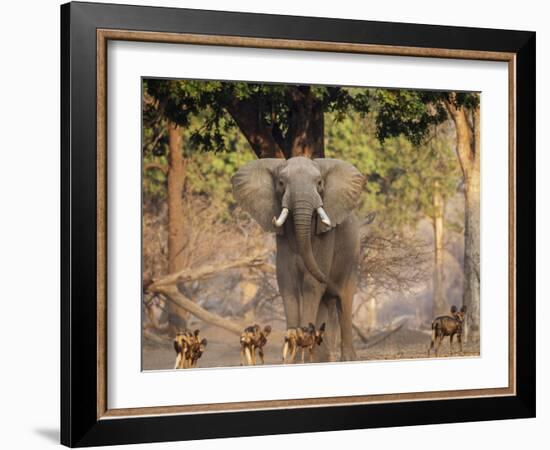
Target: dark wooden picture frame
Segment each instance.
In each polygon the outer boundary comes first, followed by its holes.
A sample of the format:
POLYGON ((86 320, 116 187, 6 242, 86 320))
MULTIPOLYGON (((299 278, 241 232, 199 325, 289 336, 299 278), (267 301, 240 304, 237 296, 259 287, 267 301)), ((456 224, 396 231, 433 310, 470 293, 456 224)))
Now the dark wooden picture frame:
POLYGON ((534 417, 535 409, 535 33, 529 32, 238 13, 86 3, 70 3, 61 6, 61 225, 61 443, 70 446, 85 446, 335 430, 455 422, 534 417), (509 387, 501 389, 425 393, 421 395, 403 394, 208 405, 198 408, 182 406, 128 410, 108 410, 106 402, 106 148, 106 42, 111 39, 227 46, 469 59, 507 61, 510 73, 509 86, 509 152, 510 352, 509 387))

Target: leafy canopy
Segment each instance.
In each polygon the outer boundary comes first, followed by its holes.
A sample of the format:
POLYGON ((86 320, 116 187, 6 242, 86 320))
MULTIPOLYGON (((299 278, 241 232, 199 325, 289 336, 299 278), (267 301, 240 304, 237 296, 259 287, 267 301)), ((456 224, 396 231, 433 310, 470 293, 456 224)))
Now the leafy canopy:
POLYGON ((288 132, 290 115, 298 93, 307 89, 315 103, 319 105, 323 112, 335 113, 340 120, 348 111, 356 111, 365 114, 370 110, 371 96, 369 89, 322 86, 303 86, 299 85, 212 81, 147 79, 143 81, 146 94, 155 99, 166 118, 184 127, 188 127, 193 117, 201 116, 203 125, 190 136, 190 143, 199 151, 218 151, 231 150, 225 137, 228 130, 237 126, 227 111, 239 105, 256 110, 258 123, 275 130, 283 136, 288 132))
POLYGON ((431 127, 441 124, 449 119, 446 103, 459 108, 473 109, 479 106, 479 93, 463 93, 394 89, 377 89, 373 95, 373 100, 376 104, 376 108, 378 112, 376 119, 377 135, 382 142, 388 138, 403 135, 415 145, 420 145, 426 137, 431 127))

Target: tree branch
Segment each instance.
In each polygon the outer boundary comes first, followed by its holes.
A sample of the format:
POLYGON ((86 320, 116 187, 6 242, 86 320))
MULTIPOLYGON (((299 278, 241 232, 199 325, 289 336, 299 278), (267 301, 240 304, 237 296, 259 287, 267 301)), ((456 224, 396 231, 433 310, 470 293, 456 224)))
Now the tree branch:
POLYGON ((241 334, 245 326, 244 324, 237 323, 234 321, 228 320, 216 314, 209 312, 192 301, 180 292, 176 285, 164 285, 160 286, 150 286, 149 289, 154 289, 154 292, 160 293, 164 295, 178 306, 185 309, 198 318, 206 322, 225 329, 237 335, 241 334))
POLYGON ((216 264, 207 264, 195 269, 191 269, 187 268, 154 281, 146 288, 150 292, 159 292, 159 289, 164 286, 172 286, 178 283, 198 280, 207 278, 216 275, 222 271, 241 267, 258 268, 266 272, 274 272, 274 267, 267 262, 268 253, 267 254, 253 255, 237 259, 216 264))
POLYGON ((284 158, 284 154, 283 150, 278 144, 272 133, 271 128, 262 122, 258 102, 250 99, 247 99, 238 101, 234 99, 224 106, 233 119, 251 146, 253 150, 259 158, 284 158))

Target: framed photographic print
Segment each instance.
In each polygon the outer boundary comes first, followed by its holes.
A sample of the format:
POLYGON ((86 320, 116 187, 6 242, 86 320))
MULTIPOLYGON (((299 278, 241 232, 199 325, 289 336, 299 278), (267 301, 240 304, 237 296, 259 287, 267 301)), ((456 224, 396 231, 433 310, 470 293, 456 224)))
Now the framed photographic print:
POLYGON ((530 417, 535 416, 535 190, 535 33, 528 32, 70 2, 61 7, 62 110, 62 343, 62 444, 84 446, 530 417))

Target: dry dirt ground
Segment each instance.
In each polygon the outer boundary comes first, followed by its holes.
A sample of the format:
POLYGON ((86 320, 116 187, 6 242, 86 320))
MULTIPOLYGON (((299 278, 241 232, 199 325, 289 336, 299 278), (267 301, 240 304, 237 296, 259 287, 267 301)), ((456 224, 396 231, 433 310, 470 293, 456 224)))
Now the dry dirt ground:
MULTIPOLYGON (((426 358, 430 342, 430 335, 426 332, 402 328, 379 340, 387 334, 382 333, 372 337, 373 345, 365 344, 357 337, 355 343, 358 360, 387 360, 421 358, 426 358)), ((239 337, 221 328, 204 324, 196 324, 201 331, 201 337, 207 338, 208 342, 207 348, 198 363, 198 367, 223 367, 240 365, 240 352, 239 337)), ((173 369, 176 354, 171 340, 166 339, 166 344, 160 344, 145 342, 143 346, 142 365, 142 370, 160 370, 173 369)), ((281 364, 284 327, 282 323, 274 325, 274 329, 265 348, 265 364, 281 364)), ((455 352, 454 356, 479 356, 479 343, 471 343, 465 344, 463 354, 458 354, 458 346, 455 339, 454 346, 455 352)), ((449 357, 449 341, 447 337, 441 348, 439 357, 449 357)))

